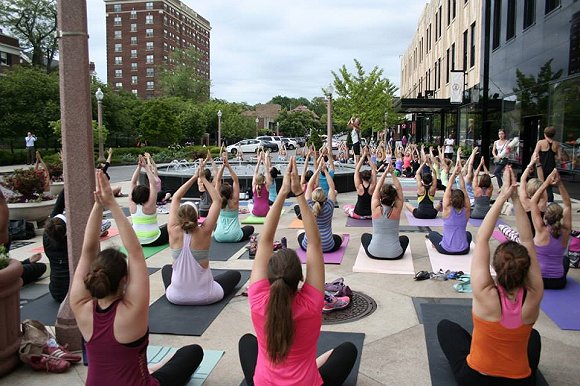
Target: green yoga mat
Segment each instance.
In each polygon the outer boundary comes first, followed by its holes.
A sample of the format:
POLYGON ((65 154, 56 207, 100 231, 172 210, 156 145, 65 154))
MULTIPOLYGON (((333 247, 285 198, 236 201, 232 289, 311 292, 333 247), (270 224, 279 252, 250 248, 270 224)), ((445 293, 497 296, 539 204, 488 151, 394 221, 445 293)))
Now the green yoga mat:
MULTIPOLYGON (((225 351, 215 350, 204 350, 204 356, 201 363, 187 384, 187 386, 201 386, 215 367, 223 355, 225 351)), ((149 345, 147 349, 148 365, 159 363, 168 355, 173 355, 177 350, 175 347, 153 346, 149 345)))
MULTIPOLYGON (((251 215, 245 218, 246 219, 241 220, 241 224, 264 224, 266 219, 266 217, 257 217, 253 215, 251 215)), ((282 208, 281 215, 284 214, 285 210, 283 209, 282 208)))
MULTIPOLYGON (((165 244, 160 246, 146 247, 142 247, 145 258, 146 259, 165 249, 169 246, 169 244, 165 244)), ((128 253, 125 247, 121 246, 119 249, 122 253, 126 254, 128 253)))

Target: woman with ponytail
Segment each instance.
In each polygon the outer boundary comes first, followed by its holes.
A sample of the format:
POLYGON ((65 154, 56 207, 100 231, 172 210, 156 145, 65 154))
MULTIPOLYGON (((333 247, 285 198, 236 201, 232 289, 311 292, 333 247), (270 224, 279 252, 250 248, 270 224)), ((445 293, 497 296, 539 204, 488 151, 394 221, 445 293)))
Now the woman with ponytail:
POLYGON ((128 220, 115 200, 109 181, 100 169, 97 173, 97 186, 94 194, 95 202, 87 222, 81 256, 73 278, 70 293, 70 304, 80 331, 85 341, 89 364, 86 385, 90 386, 110 384, 139 385, 185 385, 203 359, 203 349, 198 345, 189 345, 178 350, 170 360, 155 371, 147 368, 149 287, 149 277, 145 260, 140 244, 128 220), (115 249, 110 248, 100 251, 101 222, 104 206, 110 210, 117 225, 122 242, 128 252, 128 256, 115 249))
POLYGON ((221 209, 215 231, 213 236, 217 242, 228 243, 244 241, 249 240, 254 231, 254 226, 248 226, 241 227, 239 220, 239 200, 240 190, 238 177, 234 170, 229 163, 227 155, 222 158, 223 165, 218 172, 216 179, 216 190, 220 191, 221 199, 221 209), (226 182, 222 183, 223 171, 227 168, 232 179, 232 185, 226 182))
POLYGON ((477 168, 473 176, 471 184, 474 189, 474 206, 470 217, 474 219, 484 219, 491 207, 491 198, 493 194, 493 187, 490 174, 485 165, 484 157, 481 157, 479 166, 477 168), (483 167, 484 174, 479 174, 483 167))
POLYGON ((569 267, 569 260, 566 251, 569 241, 572 223, 572 214, 570 197, 565 187, 564 183, 560 180, 558 172, 554 169, 540 188, 531 199, 531 206, 532 218, 536 231, 534 242, 542 274, 543 281, 545 289, 563 289, 566 285, 566 278, 569 267), (538 203, 546 190, 557 184, 563 203, 563 207, 556 203, 550 204, 546 209, 545 214, 541 214, 538 203))
POLYGON ((272 178, 269 172, 264 173, 260 172, 260 165, 265 161, 266 153, 261 152, 258 157, 252 182, 253 202, 252 215, 259 217, 264 217, 268 214, 269 208, 269 190, 272 183, 272 178))
POLYGON ((356 205, 348 204, 343 207, 345 214, 349 217, 357 219, 366 219, 371 218, 372 214, 371 203, 372 192, 374 191, 377 184, 377 168, 376 163, 370 158, 368 148, 365 146, 363 153, 358 162, 355 168, 354 179, 357 195, 357 200, 356 205), (371 167, 371 170, 365 170, 361 172, 360 170, 364 163, 365 159, 368 159, 368 162, 371 167))
POLYGON ((357 358, 357 349, 352 343, 346 342, 316 359, 316 348, 321 326, 321 312, 324 302, 324 264, 320 237, 314 216, 305 199, 294 157, 292 157, 277 198, 267 216, 264 230, 260 238, 252 270, 248 292, 252 320, 256 335, 246 334, 239 340, 239 356, 247 385, 317 385, 326 384, 341 385, 348 376, 357 358), (272 247, 275 234, 284 200, 290 192, 294 194, 301 208, 304 227, 309 239, 305 278, 303 277, 301 263, 293 249, 282 249, 274 253, 272 247), (304 284, 299 290, 298 285, 304 280, 304 284))
POLYGON ((445 319, 439 322, 437 329, 439 343, 447 359, 458 384, 474 386, 483 385, 536 385, 536 376, 540 355, 541 344, 539 334, 533 327, 539 315, 539 308, 543 293, 543 288, 540 269, 533 242, 529 221, 516 193, 517 180, 509 165, 504 170, 504 184, 500 193, 478 231, 478 237, 471 266, 471 284, 473 292, 472 316, 474 325, 472 335, 457 323, 445 319), (520 231, 521 244, 510 241, 503 243, 496 249, 491 263, 496 273, 495 282, 490 271, 490 250, 488 241, 491 237, 503 205, 511 196, 514 206, 517 227, 520 231))
MULTIPOLYGON (((338 250, 342 243, 342 237, 332 233, 332 220, 334 209, 334 204, 336 201, 336 193, 334 181, 326 166, 322 155, 318 161, 318 167, 313 176, 308 183, 305 196, 318 225, 322 242, 322 248, 323 252, 332 252, 338 250), (317 185, 319 178, 322 173, 325 175, 329 188, 327 196, 323 189, 317 185)), ((298 243, 303 250, 307 250, 308 242, 308 237, 302 232, 298 237, 298 243)))
POLYGON ((193 176, 177 190, 173 197, 171 204, 168 223, 170 249, 174 260, 172 265, 167 265, 162 268, 162 276, 168 301, 178 305, 205 305, 214 303, 219 301, 232 292, 241 279, 241 274, 237 271, 227 271, 213 278, 209 265, 209 251, 213 230, 216 225, 222 203, 222 198, 212 183, 207 180, 204 173, 205 161, 202 161, 198 171, 197 176, 193 176), (198 225, 198 215, 197 210, 191 202, 180 203, 182 198, 197 179, 201 182, 213 200, 207 216, 203 224, 198 225))
POLYGON ((437 190, 437 181, 434 169, 429 160, 429 172, 425 172, 427 161, 427 157, 423 157, 423 161, 415 173, 415 177, 417 184, 417 194, 418 206, 415 207, 409 203, 405 203, 405 207, 412 213, 415 218, 422 219, 433 219, 437 217, 438 211, 435 209, 434 204, 435 195, 437 190))

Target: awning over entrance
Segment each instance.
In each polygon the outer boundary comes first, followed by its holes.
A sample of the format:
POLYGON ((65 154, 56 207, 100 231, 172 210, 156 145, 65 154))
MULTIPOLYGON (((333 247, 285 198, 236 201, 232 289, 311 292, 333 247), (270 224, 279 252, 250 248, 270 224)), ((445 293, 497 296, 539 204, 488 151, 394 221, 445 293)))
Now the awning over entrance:
POLYGON ((460 107, 460 104, 452 104, 449 99, 437 99, 415 98, 403 98, 398 100, 394 107, 397 112, 407 114, 411 113, 415 114, 428 113, 443 113, 455 110, 460 107))

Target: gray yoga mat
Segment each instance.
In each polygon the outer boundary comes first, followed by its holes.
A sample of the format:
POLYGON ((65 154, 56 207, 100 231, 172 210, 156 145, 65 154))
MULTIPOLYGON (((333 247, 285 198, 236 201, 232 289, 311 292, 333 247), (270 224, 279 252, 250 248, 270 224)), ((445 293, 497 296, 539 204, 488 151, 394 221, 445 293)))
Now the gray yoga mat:
MULTIPOLYGON (((473 330, 471 310, 471 305, 460 305, 429 303, 422 303, 420 307, 422 312, 424 329, 429 361, 429 366, 432 384, 439 386, 453 386, 457 385, 448 361, 440 347, 437 335, 437 324, 443 319, 448 319, 457 323, 470 332, 473 330)), ((540 386, 548 385, 548 384, 538 369, 537 378, 537 385, 540 386)))
POLYGON ((29 301, 37 299, 42 296, 48 293, 49 291, 48 285, 44 284, 38 284, 32 283, 22 287, 20 291, 20 299, 29 301))
POLYGON ((209 251, 209 259, 213 261, 226 261, 230 259, 234 254, 247 245, 250 241, 243 241, 235 243, 222 243, 218 242, 212 237, 211 243, 209 251))
POLYGON ((21 321, 28 319, 37 320, 48 326, 54 326, 55 324, 60 305, 60 303, 56 302, 49 293, 23 305, 20 311, 21 321))
MULTIPOLYGON (((123 212, 126 217, 130 217, 131 216, 130 209, 126 207, 123 207, 121 208, 123 212)), ((113 217, 111 212, 109 211, 107 211, 104 215, 103 217, 106 219, 112 219, 113 217)))
MULTIPOLYGON (((226 306, 239 290, 249 279, 251 270, 240 270, 241 276, 241 280, 232 293, 219 302, 210 305, 200 306, 183 306, 171 304, 164 295, 151 305, 149 309, 149 332, 155 334, 168 334, 192 336, 201 336, 213 321, 226 306)), ((211 269, 214 276, 227 270, 211 269)))
MULTIPOLYGON (((358 351, 357 359, 348 377, 343 384, 343 386, 356 386, 357 384, 358 375, 363 347, 365 335, 364 333, 344 332, 338 332, 322 331, 317 346, 317 356, 318 356, 336 347, 342 343, 349 341, 355 345, 358 351)), ((245 380, 243 380, 239 386, 247 386, 245 380)))
POLYGON ((423 324, 423 317, 421 307, 422 304, 441 304, 450 305, 465 306, 472 307, 472 298, 436 298, 416 297, 411 298, 420 324, 423 324))

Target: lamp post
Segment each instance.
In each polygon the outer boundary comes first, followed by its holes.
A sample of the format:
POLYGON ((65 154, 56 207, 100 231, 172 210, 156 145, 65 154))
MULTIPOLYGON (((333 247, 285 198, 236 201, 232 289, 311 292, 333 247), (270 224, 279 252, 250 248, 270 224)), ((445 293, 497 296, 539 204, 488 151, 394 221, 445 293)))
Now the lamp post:
POLYGON ((102 130, 102 101, 104 97, 104 93, 102 92, 101 88, 98 88, 95 94, 97 102, 98 112, 98 121, 99 143, 99 156, 97 162, 99 163, 103 163, 106 161, 104 157, 104 148, 102 130))
POLYGON ((218 110, 217 114, 218 120, 218 125, 217 142, 217 146, 221 146, 221 120, 222 114, 221 110, 218 110))
POLYGON ((385 112, 384 117, 384 141, 387 142, 388 120, 388 112, 385 112))
POLYGON ((257 138, 259 134, 258 133, 259 129, 258 131, 259 127, 259 117, 256 117, 256 121, 255 119, 256 125, 256 136, 257 138))
POLYGON ((279 127, 279 122, 276 122, 276 135, 279 136, 280 136, 279 127))
POLYGON ((332 143, 332 133, 333 129, 332 124, 332 95, 334 91, 332 84, 329 84, 327 88, 323 89, 324 92, 327 97, 328 101, 327 106, 327 145, 329 154, 329 158, 333 154, 332 143))

